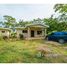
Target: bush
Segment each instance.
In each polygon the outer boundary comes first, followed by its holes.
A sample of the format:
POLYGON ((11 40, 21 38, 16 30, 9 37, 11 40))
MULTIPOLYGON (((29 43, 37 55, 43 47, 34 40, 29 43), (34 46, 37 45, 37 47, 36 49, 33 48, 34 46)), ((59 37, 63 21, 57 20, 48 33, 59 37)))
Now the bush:
POLYGON ((11 36, 11 38, 16 38, 16 33, 12 33, 11 36))
POLYGON ((0 40, 4 40, 8 39, 8 36, 0 36, 0 40))
POLYGON ((20 39, 24 39, 23 34, 19 34, 20 39))
POLYGON ((9 38, 7 36, 3 36, 4 41, 5 40, 9 38))
POLYGON ((0 40, 3 40, 3 36, 0 36, 0 40))

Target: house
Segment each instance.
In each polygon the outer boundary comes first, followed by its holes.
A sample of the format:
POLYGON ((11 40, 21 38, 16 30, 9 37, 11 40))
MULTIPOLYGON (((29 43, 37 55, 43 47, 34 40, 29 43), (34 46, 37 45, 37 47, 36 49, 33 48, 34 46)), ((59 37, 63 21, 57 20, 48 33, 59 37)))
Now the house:
POLYGON ((0 31, 0 37, 3 36, 7 36, 9 39, 10 33, 11 30, 7 28, 2 28, 1 26, 0 31))
POLYGON ((49 26, 47 25, 46 25, 39 23, 35 23, 33 24, 28 24, 24 27, 17 27, 16 29, 17 37, 19 38, 21 33, 22 35, 23 33, 23 37, 26 39, 44 39, 46 35, 46 31, 49 26))

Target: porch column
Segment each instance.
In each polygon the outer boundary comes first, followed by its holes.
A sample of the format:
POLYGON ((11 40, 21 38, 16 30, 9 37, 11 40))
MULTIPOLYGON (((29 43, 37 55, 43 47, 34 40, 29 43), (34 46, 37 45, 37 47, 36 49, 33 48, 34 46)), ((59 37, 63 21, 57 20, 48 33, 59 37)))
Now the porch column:
POLYGON ((47 29, 45 27, 45 38, 47 34, 47 29))
POLYGON ((43 38, 44 36, 45 32, 44 34, 44 29, 42 29, 42 34, 43 38))
POLYGON ((34 37, 37 37, 37 31, 35 29, 34 33, 34 37))
POLYGON ((28 26, 28 40, 30 37, 30 28, 28 26))

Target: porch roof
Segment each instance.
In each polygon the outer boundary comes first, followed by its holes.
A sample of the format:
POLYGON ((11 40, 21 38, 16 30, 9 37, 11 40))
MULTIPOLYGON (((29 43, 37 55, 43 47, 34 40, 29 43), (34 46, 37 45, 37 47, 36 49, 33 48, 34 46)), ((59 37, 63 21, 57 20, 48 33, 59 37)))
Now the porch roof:
POLYGON ((25 27, 17 27, 14 29, 18 29, 21 30, 27 28, 25 27))
POLYGON ((10 32, 11 30, 8 28, 6 28, 0 27, 0 30, 5 30, 10 32))
POLYGON ((44 24, 36 23, 32 24, 27 24, 26 27, 30 27, 35 26, 44 27, 48 28, 49 26, 44 24))
POLYGON ((16 29, 24 29, 28 27, 37 27, 46 28, 50 27, 48 25, 37 23, 33 24, 28 24, 24 27, 16 27, 16 29))

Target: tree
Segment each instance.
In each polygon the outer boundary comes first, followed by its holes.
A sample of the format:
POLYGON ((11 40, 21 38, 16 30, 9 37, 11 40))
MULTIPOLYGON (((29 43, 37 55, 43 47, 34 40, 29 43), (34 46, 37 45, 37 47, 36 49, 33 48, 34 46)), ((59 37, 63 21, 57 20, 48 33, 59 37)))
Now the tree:
POLYGON ((56 4, 54 7, 56 13, 58 11, 60 13, 67 13, 67 4, 56 4))
POLYGON ((21 27, 25 26, 26 23, 22 20, 20 20, 19 23, 19 27, 21 27))
POLYGON ((1 20, 0 22, 0 27, 4 26, 3 25, 3 22, 1 20))
POLYGON ((67 22, 67 4, 57 4, 54 6, 55 12, 59 12, 60 14, 58 18, 59 21, 63 22, 67 22))
POLYGON ((67 23, 67 15, 63 13, 62 14, 57 17, 59 18, 57 18, 59 22, 63 22, 67 23))
POLYGON ((16 26, 19 27, 25 27, 27 25, 25 24, 30 24, 32 22, 28 21, 19 20, 19 21, 16 26))
POLYGON ((4 22, 4 26, 7 28, 13 28, 14 27, 16 23, 16 19, 11 16, 6 15, 4 16, 3 16, 5 21, 4 22))
POLYGON ((58 30, 61 31, 67 31, 67 4, 57 4, 54 6, 55 12, 59 12, 60 14, 57 18, 59 22, 58 25, 58 30))
POLYGON ((40 23, 38 24, 45 24, 43 20, 44 19, 36 18, 38 19, 33 19, 32 23, 36 24, 40 23))
POLYGON ((49 34, 50 33, 54 31, 58 31, 57 26, 58 26, 58 22, 57 18, 53 18, 53 16, 52 14, 50 18, 44 18, 44 20, 42 21, 47 22, 45 23, 50 26, 49 27, 47 30, 49 34))

